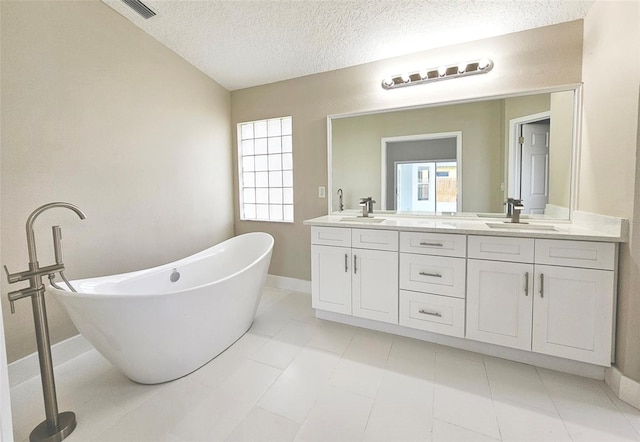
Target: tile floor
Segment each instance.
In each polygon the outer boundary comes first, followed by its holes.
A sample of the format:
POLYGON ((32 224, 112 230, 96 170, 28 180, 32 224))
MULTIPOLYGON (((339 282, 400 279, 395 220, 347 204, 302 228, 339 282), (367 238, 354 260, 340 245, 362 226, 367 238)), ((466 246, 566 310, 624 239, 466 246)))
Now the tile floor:
MULTIPOLYGON (((90 351, 56 368, 60 409, 76 411, 78 427, 67 441, 339 441, 405 441, 422 440, 445 441, 599 441, 640 440, 640 412, 618 400, 603 382, 569 375, 411 339, 384 334, 316 319, 307 294, 266 288, 253 327, 241 339, 221 355, 189 376, 162 385, 146 386, 130 382, 95 351, 90 351)), ((16 441, 26 440, 32 428, 44 418, 39 377, 16 386, 11 390, 16 441)))

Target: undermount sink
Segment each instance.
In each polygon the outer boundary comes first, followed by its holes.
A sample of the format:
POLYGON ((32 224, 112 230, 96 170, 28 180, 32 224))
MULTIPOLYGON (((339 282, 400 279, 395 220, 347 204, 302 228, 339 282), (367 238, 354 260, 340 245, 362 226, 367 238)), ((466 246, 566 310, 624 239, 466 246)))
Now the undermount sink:
POLYGON ((555 227, 551 225, 539 224, 517 223, 512 223, 507 221, 507 222, 498 223, 496 222, 487 222, 486 225, 491 228, 500 229, 530 230, 551 231, 558 231, 555 227))
POLYGON ((381 218, 354 216, 350 216, 352 217, 343 217, 339 220, 342 222, 346 222, 367 223, 379 223, 385 221, 385 218, 381 218))

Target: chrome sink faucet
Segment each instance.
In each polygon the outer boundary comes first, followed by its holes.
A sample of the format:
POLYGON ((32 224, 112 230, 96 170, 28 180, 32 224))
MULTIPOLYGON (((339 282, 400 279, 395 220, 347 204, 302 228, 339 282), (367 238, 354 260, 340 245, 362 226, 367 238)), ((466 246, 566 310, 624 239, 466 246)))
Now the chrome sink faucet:
POLYGON ((522 200, 518 199, 510 198, 507 201, 508 210, 507 211, 507 217, 511 217, 511 223, 520 223, 520 214, 524 207, 522 200))
POLYGON ((373 213, 373 205, 376 201, 371 198, 373 197, 368 197, 366 198, 360 198, 360 203, 359 203, 362 208, 363 212, 362 216, 365 217, 369 217, 369 214, 373 213))
POLYGON ((337 192, 337 193, 339 197, 339 211, 343 211, 344 210, 343 199, 343 191, 340 187, 337 192))

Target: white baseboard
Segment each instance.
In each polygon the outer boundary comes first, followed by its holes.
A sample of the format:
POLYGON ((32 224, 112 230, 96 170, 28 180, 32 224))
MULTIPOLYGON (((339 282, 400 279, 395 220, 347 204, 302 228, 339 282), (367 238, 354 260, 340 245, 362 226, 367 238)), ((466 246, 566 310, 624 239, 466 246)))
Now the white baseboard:
POLYGON ((266 285, 270 287, 301 292, 311 294, 311 281, 303 280, 295 278, 286 277, 268 274, 266 281, 266 285))
POLYGON ((615 366, 605 369, 605 381, 619 399, 640 410, 640 383, 623 375, 615 366))
MULTIPOLYGON (((94 347, 81 335, 79 334, 56 344, 52 345, 51 349, 53 366, 55 367, 68 361, 79 355, 92 349, 94 347)), ((9 364, 8 366, 9 386, 13 387, 32 378, 40 375, 39 361, 37 352, 9 364)))

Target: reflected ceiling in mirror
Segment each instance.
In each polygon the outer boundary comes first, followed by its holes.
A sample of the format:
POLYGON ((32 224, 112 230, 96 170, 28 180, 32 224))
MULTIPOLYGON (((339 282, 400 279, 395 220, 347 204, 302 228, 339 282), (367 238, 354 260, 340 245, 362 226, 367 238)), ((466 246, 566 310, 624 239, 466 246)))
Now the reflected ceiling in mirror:
POLYGON ((371 196, 376 202, 373 209, 392 211, 430 214, 454 212, 477 213, 505 213, 504 203, 509 196, 523 200, 526 214, 531 217, 568 219, 572 203, 572 175, 579 90, 578 86, 571 88, 406 109, 396 109, 355 115, 329 116, 330 184, 329 212, 338 211, 339 203, 336 192, 342 188, 344 209, 359 209, 360 198, 371 196))

